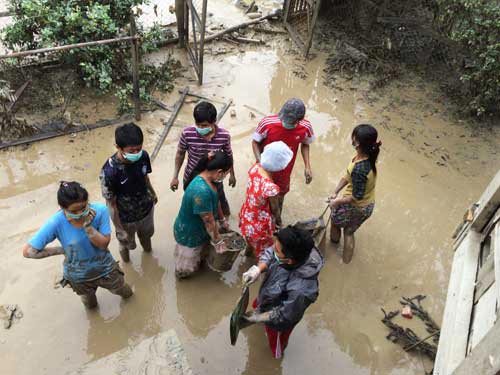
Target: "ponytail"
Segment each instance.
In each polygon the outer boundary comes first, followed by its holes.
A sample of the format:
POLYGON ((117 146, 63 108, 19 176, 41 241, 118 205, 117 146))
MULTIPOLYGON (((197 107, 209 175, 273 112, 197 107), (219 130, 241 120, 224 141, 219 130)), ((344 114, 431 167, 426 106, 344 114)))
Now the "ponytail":
POLYGON ((360 124, 354 128, 352 134, 352 138, 356 139, 362 152, 367 155, 372 169, 374 174, 377 174, 376 164, 382 143, 381 141, 377 141, 378 133, 376 129, 372 125, 368 124, 360 124))
POLYGON ((219 150, 220 151, 210 152, 203 155, 198 162, 194 169, 193 169, 186 182, 185 188, 187 188, 193 179, 202 172, 206 170, 210 171, 222 169, 225 172, 229 170, 233 165, 233 158, 223 151, 219 150))

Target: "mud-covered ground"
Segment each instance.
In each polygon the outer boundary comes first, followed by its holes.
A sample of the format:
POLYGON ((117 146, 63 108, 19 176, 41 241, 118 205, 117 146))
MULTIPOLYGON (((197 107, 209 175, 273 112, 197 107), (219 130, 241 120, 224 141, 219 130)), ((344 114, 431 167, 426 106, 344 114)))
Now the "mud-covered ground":
MULTIPOLYGON (((206 270, 190 280, 179 282, 174 277, 172 225, 183 193, 169 191, 177 140, 183 126, 192 122, 193 103, 186 104, 153 166, 152 180, 159 194, 153 254, 143 254, 140 248, 133 252, 131 263, 123 265, 127 280, 134 288, 136 296, 125 302, 103 290, 98 291, 99 309, 88 313, 70 289, 54 289, 54 282, 62 271, 62 257, 35 261, 22 258, 21 247, 57 207, 55 193, 60 179, 74 179, 86 184, 94 201, 102 201, 98 183, 99 168, 114 151, 113 128, 105 128, 0 152, 0 222, 2 237, 0 248, 0 304, 18 304, 25 316, 9 330, 0 329, 0 374, 58 374, 76 370, 84 364, 136 344, 153 335, 174 328, 186 350, 192 369, 199 374, 381 374, 421 374, 432 366, 387 341, 380 308, 397 309, 400 296, 428 295, 425 305, 437 321, 441 321, 452 255, 450 237, 466 208, 477 199, 499 166, 499 128, 482 128, 450 118, 435 88, 409 75, 378 93, 369 92, 364 82, 338 81, 342 91, 323 86, 324 55, 319 53, 311 62, 300 59, 289 42, 278 36, 266 46, 236 48, 224 54, 207 54, 204 86, 194 85, 192 69, 178 80, 178 89, 188 84, 192 90, 225 101, 232 97, 237 117, 225 116, 221 124, 232 133, 238 185, 226 190, 233 211, 232 226, 237 227, 236 215, 243 201, 247 170, 253 162, 250 140, 261 114, 244 106, 248 105, 264 113, 276 112, 288 97, 303 98, 318 139, 312 147, 313 183, 304 185, 302 160, 297 161, 291 191, 287 197, 284 218, 287 223, 321 214, 325 197, 329 195, 354 154, 349 134, 356 123, 369 122, 378 127, 383 144, 380 159, 375 213, 358 232, 355 256, 350 265, 343 265, 335 248, 326 244, 326 264, 320 276, 320 297, 295 329, 283 360, 272 360, 262 327, 254 326, 242 332, 235 348, 229 344, 229 316, 240 292, 240 274, 251 264, 240 258, 233 270, 222 275, 206 270)), ((158 111, 146 114, 140 124, 145 132, 145 148, 152 152, 170 112, 158 111)), ((177 92, 161 99, 171 105, 178 98, 177 92)), ((109 249, 119 259, 117 244, 114 238, 109 249)), ((412 327, 422 334, 424 329, 412 321, 412 327)), ((178 57, 189 66, 181 52, 178 57)), ((255 296, 258 284, 250 292, 255 296)))

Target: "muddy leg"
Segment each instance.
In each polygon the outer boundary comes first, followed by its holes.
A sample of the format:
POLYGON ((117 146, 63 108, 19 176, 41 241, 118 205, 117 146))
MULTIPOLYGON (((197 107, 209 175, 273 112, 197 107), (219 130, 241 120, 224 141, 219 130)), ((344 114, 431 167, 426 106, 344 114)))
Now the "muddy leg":
POLYGON ((116 236, 119 242, 119 252, 122 259, 125 263, 129 262, 130 258, 129 251, 136 248, 135 237, 135 232, 131 224, 122 223, 123 228, 116 228, 116 236))
POLYGON ((97 281, 98 286, 108 290, 112 293, 120 296, 124 299, 131 297, 133 294, 132 288, 126 283, 125 283, 123 270, 122 271, 117 264, 116 267, 110 274, 99 279, 97 281))
POLYGON ((151 252, 152 250, 151 238, 154 233, 154 206, 148 215, 143 219, 138 227, 137 234, 142 247, 144 252, 151 252))
POLYGON ((110 290, 111 293, 118 295, 124 299, 130 298, 134 293, 133 293, 132 289, 128 284, 124 283, 124 284, 121 288, 110 290))
POLYGON ((330 238, 331 242, 336 244, 339 243, 341 235, 341 228, 333 224, 333 222, 331 223, 330 234, 330 238))
POLYGON ((355 246, 355 243, 354 232, 350 231, 345 228, 344 231, 344 241, 343 258, 343 262, 346 264, 350 263, 352 259, 355 246))
POLYGON ((81 299, 81 300, 84 305, 87 309, 93 309, 97 307, 97 299, 95 293, 91 294, 80 295, 81 299))

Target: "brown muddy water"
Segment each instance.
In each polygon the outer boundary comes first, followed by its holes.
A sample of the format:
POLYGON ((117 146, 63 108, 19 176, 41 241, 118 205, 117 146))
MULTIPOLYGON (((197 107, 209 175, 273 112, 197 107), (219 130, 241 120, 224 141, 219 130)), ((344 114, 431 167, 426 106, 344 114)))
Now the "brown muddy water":
MULTIPOLYGON (((236 214, 243 200, 246 173, 252 162, 251 135, 261 115, 252 118, 246 103, 264 113, 276 112, 287 98, 298 97, 304 100, 317 137, 312 149, 313 183, 304 185, 302 161, 298 160, 284 211, 284 220, 289 223, 321 214, 325 198, 331 193, 353 154, 350 133, 355 124, 368 121, 378 127, 383 144, 380 160, 375 213, 356 235, 356 250, 352 264, 343 265, 336 249, 326 244, 326 264, 320 276, 320 296, 294 331, 283 360, 272 359, 262 327, 256 326, 243 330, 235 348, 229 344, 229 316, 240 292, 240 275, 251 264, 241 258, 232 270, 221 275, 205 270, 192 279, 179 282, 174 277, 172 225, 182 197, 182 192, 172 193, 168 187, 172 174, 176 145, 182 126, 191 123, 192 102, 185 106, 153 166, 152 179, 160 198, 156 211, 156 232, 151 256, 135 249, 130 263, 123 265, 127 280, 135 289, 135 296, 126 302, 102 289, 98 291, 99 309, 88 313, 70 289, 54 289, 54 282, 62 271, 62 257, 36 261, 23 259, 20 248, 48 216, 58 209, 55 195, 59 179, 75 179, 87 185, 93 201, 102 201, 97 180, 100 167, 114 151, 113 127, 37 143, 27 148, 20 147, 0 153, 0 223, 1 227, 0 304, 19 304, 25 316, 9 330, 0 329, 0 374, 60 374, 76 370, 84 364, 137 344, 146 338, 174 328, 184 346, 191 366, 197 374, 347 374, 421 374, 432 365, 386 341, 387 330, 380 322, 382 315, 380 308, 395 309, 401 296, 428 295, 425 305, 437 321, 441 321, 452 255, 450 236, 466 208, 476 200, 499 166, 499 129, 478 129, 468 123, 451 120, 441 105, 443 101, 432 87, 410 78, 383 91, 376 100, 367 99, 364 84, 342 83, 343 91, 328 89, 323 84, 322 71, 324 56, 319 55, 304 66, 305 77, 294 73, 303 62, 288 51, 290 43, 271 48, 249 49, 224 56, 207 54, 205 84, 200 88, 194 86, 192 70, 179 80, 178 87, 190 85, 195 91, 224 100, 233 98, 236 117, 225 116, 221 124, 232 133, 238 183, 235 189, 228 188, 228 198, 233 210, 232 226, 237 227, 236 214)), ((158 111, 144 116, 140 124, 145 131, 145 148, 151 152, 163 127, 161 120, 170 116, 168 112, 158 111)), ((118 260, 117 242, 113 239, 110 250, 118 260)), ((165 102, 174 103, 179 94, 162 97, 165 102)), ((415 321, 410 323, 419 333, 424 331, 415 321)), ((258 291, 256 285, 250 290, 253 296, 258 291)))

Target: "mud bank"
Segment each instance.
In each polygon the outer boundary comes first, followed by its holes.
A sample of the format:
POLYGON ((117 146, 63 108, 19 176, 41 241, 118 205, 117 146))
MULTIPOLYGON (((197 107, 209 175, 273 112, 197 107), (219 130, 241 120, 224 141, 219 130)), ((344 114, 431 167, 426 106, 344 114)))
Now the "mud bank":
MULTIPOLYGON (((19 148, 0 153, 0 224, 2 228, 0 275, 0 304, 18 304, 24 312, 23 320, 9 331, 0 330, 0 374, 55 374, 68 372, 172 328, 176 331, 189 359, 190 365, 196 374, 332 374, 422 374, 422 362, 385 340, 386 330, 381 323, 380 307, 396 308, 400 295, 428 294, 425 305, 438 322, 442 315, 451 259, 450 236, 467 206, 476 199, 499 166, 499 129, 476 130, 467 124, 450 121, 439 102, 432 99, 433 88, 407 79, 402 87, 395 86, 374 100, 367 97, 365 86, 344 82, 342 91, 324 88, 322 76, 324 56, 318 55, 302 69, 305 75, 296 73, 303 61, 287 52, 291 46, 287 41, 272 46, 221 56, 206 56, 205 85, 192 90, 224 100, 233 98, 236 117, 226 116, 221 124, 232 133, 238 184, 227 193, 233 211, 232 226, 237 226, 236 215, 243 200, 246 173, 252 162, 250 137, 261 115, 252 118, 248 105, 264 113, 276 112, 288 97, 301 97, 305 102, 318 140, 312 147, 313 183, 305 186, 301 160, 297 162, 290 192, 285 203, 284 220, 289 223, 321 213, 324 199, 333 189, 353 154, 350 137, 351 127, 360 122, 369 122, 378 127, 383 143, 380 162, 375 214, 359 231, 353 262, 347 266, 342 264, 336 250, 328 244, 326 264, 320 276, 320 296, 293 333, 284 360, 272 360, 262 327, 252 327, 242 332, 236 348, 230 345, 228 327, 229 315, 238 296, 240 275, 250 264, 242 261, 222 276, 207 270, 191 280, 177 282, 174 276, 172 224, 180 204, 181 192, 172 193, 169 188, 178 136, 183 126, 191 122, 192 103, 185 106, 153 166, 152 181, 159 194, 152 254, 143 254, 139 248, 131 254, 132 262, 123 266, 128 281, 134 288, 136 296, 125 302, 103 290, 98 292, 99 306, 98 311, 86 312, 70 289, 53 289, 55 278, 62 270, 60 257, 35 262, 22 258, 20 249, 32 233, 57 209, 55 194, 59 179, 74 179, 86 184, 93 200, 102 201, 97 178, 101 165, 114 150, 113 127, 39 143, 27 148, 19 148)), ((146 115, 141 123, 146 135, 145 149, 152 150, 163 127, 161 120, 170 116, 168 112, 157 111, 146 115)), ((192 83, 192 71, 178 82, 179 88, 192 83)), ((175 93, 161 99, 170 104, 178 98, 175 93)), ((113 239, 110 249, 118 260, 117 242, 113 239)))

